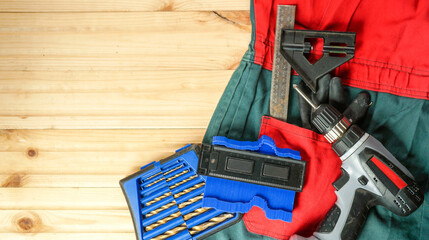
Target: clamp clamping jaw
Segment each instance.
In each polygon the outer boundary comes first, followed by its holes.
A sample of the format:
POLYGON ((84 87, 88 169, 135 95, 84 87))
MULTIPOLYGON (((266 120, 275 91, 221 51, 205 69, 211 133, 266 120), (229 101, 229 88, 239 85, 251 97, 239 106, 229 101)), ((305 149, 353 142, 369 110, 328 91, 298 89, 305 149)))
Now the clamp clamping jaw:
POLYGON ((309 88, 315 93, 317 89, 317 80, 323 76, 349 60, 354 57, 355 49, 355 40, 356 34, 349 32, 336 32, 318 31, 283 29, 280 52, 290 64, 295 71, 299 74, 309 88), (310 40, 318 38, 323 39, 323 56, 316 62, 312 63, 303 55, 309 53, 313 50, 310 40))

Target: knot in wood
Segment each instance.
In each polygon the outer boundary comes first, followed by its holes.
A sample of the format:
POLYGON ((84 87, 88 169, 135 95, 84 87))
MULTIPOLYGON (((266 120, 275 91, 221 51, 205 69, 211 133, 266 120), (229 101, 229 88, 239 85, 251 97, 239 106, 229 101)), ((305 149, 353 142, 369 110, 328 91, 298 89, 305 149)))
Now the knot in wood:
POLYGON ((170 1, 172 0, 169 1, 164 3, 158 11, 174 11, 175 7, 174 5, 174 1, 170 1))
POLYGON ((19 219, 17 223, 20 229, 26 232, 32 231, 31 230, 34 226, 34 222, 31 218, 27 217, 23 217, 19 219))
POLYGON ((28 148, 27 151, 27 156, 31 158, 36 158, 38 156, 38 152, 37 149, 32 148, 28 148))
POLYGON ((3 182, 1 186, 4 187, 21 187, 26 174, 14 173, 3 182))
POLYGON ((39 215, 34 212, 30 211, 28 212, 21 212, 16 215, 15 214, 14 220, 15 218, 14 222, 16 226, 18 232, 27 233, 37 233, 41 231, 43 227, 42 221, 39 215))

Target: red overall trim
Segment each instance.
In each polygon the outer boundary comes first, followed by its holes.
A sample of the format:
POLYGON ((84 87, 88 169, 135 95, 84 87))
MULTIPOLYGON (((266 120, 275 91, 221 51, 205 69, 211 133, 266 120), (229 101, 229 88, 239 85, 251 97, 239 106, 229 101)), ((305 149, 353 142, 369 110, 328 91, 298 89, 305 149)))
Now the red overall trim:
POLYGON ((254 0, 255 24, 255 56, 254 63, 261 65, 266 69, 272 70, 273 53, 277 5, 289 4, 297 6, 295 29, 305 29, 339 31, 349 31, 357 33, 356 46, 356 53, 354 58, 336 70, 336 74, 344 79, 343 83, 349 86, 375 91, 384 92, 402 96, 429 100, 429 60, 426 56, 429 51, 429 11, 429 1, 411 0, 407 1, 397 0, 388 1, 380 0, 351 0, 347 1, 339 0, 254 0))
POLYGON ((378 159, 376 157, 372 157, 371 160, 392 182, 400 189, 402 189, 407 186, 406 182, 405 182, 391 169, 383 163, 378 159))
POLYGON ((332 149, 332 145, 321 135, 313 131, 296 126, 270 117, 263 117, 260 131, 260 135, 266 135, 271 137, 279 148, 290 148, 299 151, 303 161, 307 161, 303 190, 302 192, 296 194, 294 205, 292 220, 290 223, 279 220, 273 220, 267 219, 263 210, 257 207, 253 207, 248 213, 244 214, 243 219, 248 230, 255 233, 269 236, 278 239, 287 239, 293 234, 297 233, 302 236, 310 236, 335 202, 336 197, 332 183, 339 177, 341 161, 332 149))

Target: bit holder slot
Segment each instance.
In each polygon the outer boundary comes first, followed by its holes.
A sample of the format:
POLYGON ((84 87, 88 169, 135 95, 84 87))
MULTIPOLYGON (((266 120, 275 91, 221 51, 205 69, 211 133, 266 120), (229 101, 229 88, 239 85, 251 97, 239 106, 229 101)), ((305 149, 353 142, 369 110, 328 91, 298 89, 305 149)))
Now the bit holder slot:
POLYGON ((157 222, 158 221, 170 216, 180 211, 179 210, 177 207, 172 207, 168 209, 157 214, 153 215, 149 217, 144 218, 142 222, 144 228, 145 227, 146 227, 157 222))
POLYGON ((190 219, 186 221, 188 228, 191 228, 198 225, 208 221, 209 220, 223 213, 225 213, 224 212, 213 209, 212 209, 204 214, 201 214, 201 216, 193 218, 190 219))

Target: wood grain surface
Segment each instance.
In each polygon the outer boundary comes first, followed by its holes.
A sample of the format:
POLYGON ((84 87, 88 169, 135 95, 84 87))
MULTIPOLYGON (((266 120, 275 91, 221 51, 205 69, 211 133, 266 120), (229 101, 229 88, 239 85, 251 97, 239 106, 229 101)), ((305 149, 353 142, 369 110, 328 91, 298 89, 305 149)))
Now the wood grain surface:
POLYGON ((249 1, 173 0, 16 0, 12 1, 0 0, 0 239, 74 240, 79 239, 104 240, 133 240, 135 236, 131 218, 118 182, 122 178, 138 170, 141 166, 168 156, 185 144, 200 142, 217 103, 231 75, 247 49, 250 37, 249 1))

